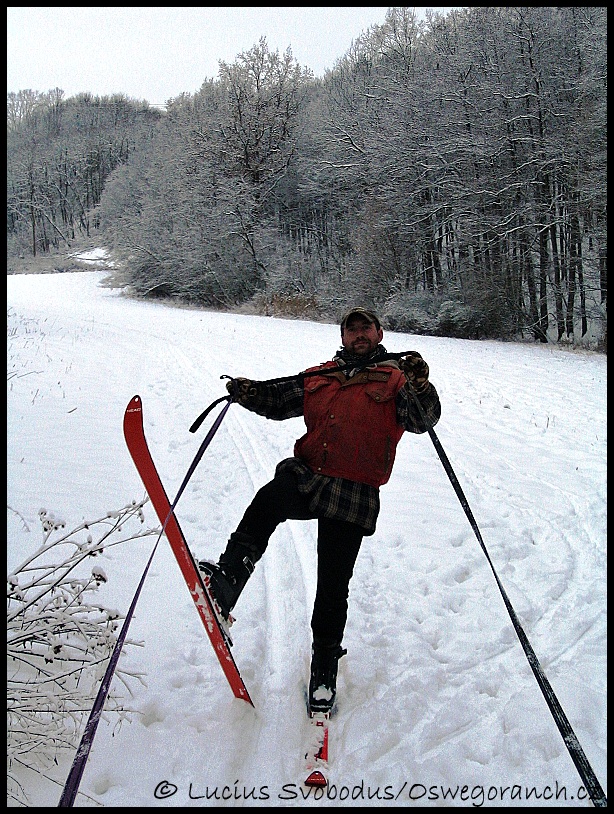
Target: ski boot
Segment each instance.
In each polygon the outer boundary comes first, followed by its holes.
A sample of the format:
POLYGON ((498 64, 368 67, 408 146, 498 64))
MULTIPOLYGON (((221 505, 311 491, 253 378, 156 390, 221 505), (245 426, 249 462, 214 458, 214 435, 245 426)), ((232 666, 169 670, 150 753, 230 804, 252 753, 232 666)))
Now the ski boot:
POLYGON ((341 642, 314 638, 312 653, 308 702, 310 715, 317 713, 329 714, 334 704, 336 693, 336 683, 338 668, 338 660, 348 652, 340 646, 341 642))
POLYGON ((216 605, 220 615, 227 624, 232 624, 230 613, 254 570, 255 564, 260 558, 261 554, 251 536, 240 532, 236 532, 231 535, 225 551, 220 557, 217 564, 207 561, 200 561, 198 565, 216 605))

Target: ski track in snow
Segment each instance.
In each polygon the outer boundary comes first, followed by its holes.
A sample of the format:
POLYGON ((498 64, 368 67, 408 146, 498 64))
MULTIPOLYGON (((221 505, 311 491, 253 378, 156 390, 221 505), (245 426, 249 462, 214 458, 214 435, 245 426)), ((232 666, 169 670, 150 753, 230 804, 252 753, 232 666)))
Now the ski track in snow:
MULTIPOLYGON (((411 786, 565 785, 575 791, 581 782, 528 666, 486 561, 427 435, 403 437, 392 479, 382 490, 382 511, 376 534, 364 540, 351 585, 346 657, 339 664, 339 705, 331 725, 331 774, 338 784, 382 790, 360 805, 408 805, 408 798, 381 800, 384 788, 411 786)), ((339 344, 338 326, 205 312, 125 299, 118 291, 97 286, 104 272, 8 277, 8 504, 22 514, 33 533, 27 534, 9 513, 9 567, 38 545, 36 513, 42 505, 76 524, 142 496, 142 486, 123 443, 121 425, 125 406, 136 392, 143 397, 145 433, 163 482, 172 500, 214 416, 193 436, 187 430, 202 408, 226 392, 221 374, 265 379, 297 372, 330 357, 339 344)), ((530 640, 602 784, 606 773, 605 693, 606 358, 595 354, 511 343, 471 342, 385 333, 388 350, 420 349, 429 364, 445 409, 437 433, 465 493, 494 564, 530 640)), ((231 697, 168 546, 161 541, 128 637, 144 643, 121 656, 127 668, 146 673, 146 687, 136 684, 131 724, 102 720, 80 789, 106 806, 322 806, 359 804, 287 794, 281 788, 300 781, 300 752, 306 732, 303 692, 308 678, 311 610, 315 591, 316 522, 289 521, 277 530, 235 610, 234 655, 257 709, 231 697), (178 787, 175 795, 155 800, 153 790, 161 780, 178 787), (226 801, 202 796, 225 785, 240 797, 226 801)), ((196 557, 216 560, 256 490, 267 482, 304 430, 302 419, 270 423, 233 405, 179 502, 177 517, 196 557)), ((104 555, 109 579, 102 602, 127 609, 153 542, 142 541, 104 555)), ((35 805, 56 805, 60 789, 24 774, 35 805)), ((63 784, 71 762, 65 759, 47 773, 63 784)), ((423 799, 422 805, 461 806, 459 799, 423 799)), ((507 799, 490 805, 528 805, 507 799)), ((556 805, 556 801, 537 799, 531 805, 556 805)))

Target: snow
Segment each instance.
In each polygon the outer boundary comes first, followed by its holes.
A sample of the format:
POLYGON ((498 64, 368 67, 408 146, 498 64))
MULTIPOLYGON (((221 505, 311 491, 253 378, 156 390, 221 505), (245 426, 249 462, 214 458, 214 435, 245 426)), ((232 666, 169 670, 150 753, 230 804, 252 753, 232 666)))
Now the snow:
MULTIPOLYGON (((102 718, 80 786, 77 806, 482 806, 591 806, 578 792, 581 781, 523 653, 486 560, 427 434, 402 438, 392 479, 382 490, 382 510, 376 534, 364 540, 351 586, 349 618, 339 672, 337 711, 330 724, 331 788, 303 796, 300 753, 308 736, 304 708, 310 646, 310 616, 315 590, 315 522, 290 521, 279 528, 235 610, 234 655, 256 707, 232 697, 166 540, 158 548, 128 635, 143 646, 126 648, 121 666, 146 678, 126 698, 132 719, 102 718)), ((8 572, 40 545, 40 507, 62 518, 68 528, 142 498, 143 489, 122 437, 123 410, 135 394, 142 395, 147 439, 168 493, 174 497, 213 417, 194 435, 187 430, 207 404, 225 394, 223 374, 265 379, 293 373, 330 358, 340 343, 337 325, 211 312, 131 299, 101 283, 104 269, 72 273, 7 277, 8 572)), ((462 486, 503 585, 603 788, 606 782, 606 356, 546 345, 457 340, 386 332, 383 343, 390 351, 419 350, 428 362, 444 408, 436 432, 462 486)), ((270 422, 233 405, 178 504, 177 516, 197 558, 216 559, 252 497, 303 432, 303 419, 270 422)), ((98 564, 109 581, 99 589, 100 602, 126 612, 155 540, 147 537, 106 550, 98 564)), ((56 806, 73 758, 68 755, 40 775, 24 768, 19 776, 33 806, 56 806)), ((158 525, 152 509, 145 506, 148 524, 158 525)))
POLYGON ((103 247, 98 247, 93 249, 80 251, 69 254, 70 257, 83 263, 88 264, 92 267, 113 268, 115 267, 115 263, 111 258, 108 250, 103 247))

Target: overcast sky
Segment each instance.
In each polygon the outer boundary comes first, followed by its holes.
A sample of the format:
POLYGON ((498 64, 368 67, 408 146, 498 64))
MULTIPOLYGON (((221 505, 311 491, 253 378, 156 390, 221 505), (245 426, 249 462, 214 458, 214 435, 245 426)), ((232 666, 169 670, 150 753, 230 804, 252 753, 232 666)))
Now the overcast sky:
MULTIPOLYGON (((7 92, 32 89, 43 92, 59 87, 68 98, 85 90, 99 96, 122 92, 133 99, 144 99, 153 105, 163 105, 169 98, 198 91, 205 79, 218 77, 218 60, 231 62, 242 52, 252 47, 264 36, 271 51, 284 52, 289 45, 295 59, 319 76, 347 51, 353 41, 370 26, 383 23, 388 7, 366 8, 314 7, 164 8, 131 7, 79 8, 8 7, 7 12, 7 92)), ((430 7, 445 13, 452 7, 430 7)), ((424 17, 426 6, 415 10, 424 17)))

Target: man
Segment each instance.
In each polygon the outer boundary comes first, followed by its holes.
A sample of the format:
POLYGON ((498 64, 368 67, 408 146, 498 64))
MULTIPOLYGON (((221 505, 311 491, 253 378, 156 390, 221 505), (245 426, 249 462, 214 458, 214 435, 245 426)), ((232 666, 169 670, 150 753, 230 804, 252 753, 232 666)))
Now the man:
POLYGON ((258 491, 216 565, 206 562, 199 563, 222 614, 227 619, 277 526, 288 519, 318 519, 317 588, 311 623, 313 640, 309 693, 310 712, 330 711, 335 698, 338 659, 347 652, 341 646, 347 617, 349 584, 363 537, 374 534, 379 508, 379 487, 389 480, 397 446, 403 432, 422 433, 428 431, 408 385, 414 392, 431 427, 438 422, 441 410, 438 395, 429 378, 429 367, 418 352, 412 352, 398 361, 382 360, 388 352, 381 344, 383 333, 378 316, 363 308, 353 308, 341 320, 342 347, 331 361, 306 371, 291 381, 271 382, 234 379, 227 386, 235 401, 247 409, 270 419, 280 420, 303 415, 307 431, 295 444, 294 456, 279 462, 273 479, 258 491))

